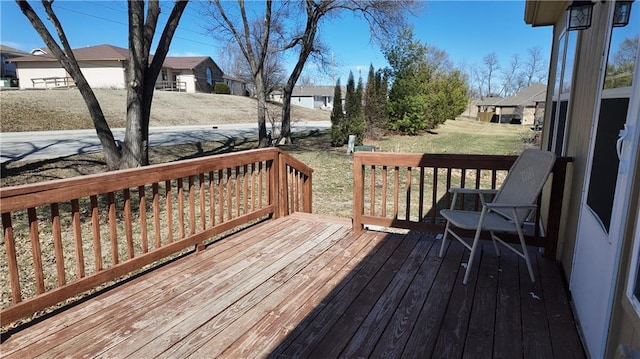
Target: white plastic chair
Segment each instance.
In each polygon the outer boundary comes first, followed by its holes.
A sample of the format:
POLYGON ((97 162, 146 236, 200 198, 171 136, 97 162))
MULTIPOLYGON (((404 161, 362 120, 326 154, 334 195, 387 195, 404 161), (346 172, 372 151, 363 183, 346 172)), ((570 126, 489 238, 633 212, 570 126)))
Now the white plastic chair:
POLYGON ((496 241, 501 243, 524 259, 527 265, 531 281, 535 282, 534 274, 527 251, 523 233, 523 223, 536 207, 536 201, 550 173, 555 161, 555 155, 551 152, 534 149, 526 149, 516 160, 509 171, 501 187, 497 190, 454 188, 449 190, 453 195, 451 209, 444 209, 439 212, 447 221, 440 251, 440 257, 444 256, 444 250, 449 233, 471 251, 464 278, 463 284, 467 283, 477 249, 481 231, 489 231, 497 254, 500 255, 496 241), (458 193, 465 194, 477 194, 481 200, 482 208, 481 212, 458 210, 454 209, 458 193), (497 236, 495 232, 517 233, 522 249, 520 250, 504 241, 497 236), (453 231, 452 227, 469 230, 475 230, 475 235, 471 244, 453 231), (492 202, 485 202, 484 194, 496 194, 492 202))

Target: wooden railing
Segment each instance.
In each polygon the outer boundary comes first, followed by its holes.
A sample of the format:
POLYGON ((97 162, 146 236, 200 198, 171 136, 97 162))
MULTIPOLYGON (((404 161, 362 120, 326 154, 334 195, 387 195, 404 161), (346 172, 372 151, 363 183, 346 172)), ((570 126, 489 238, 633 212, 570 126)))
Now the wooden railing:
POLYGON ((171 91, 183 92, 187 90, 187 83, 183 81, 156 81, 155 88, 156 90, 171 91))
MULTIPOLYGON (((448 190, 452 187, 483 188, 495 189, 499 187, 517 156, 428 154, 402 153, 375 153, 355 152, 354 157, 354 229, 358 230, 367 225, 412 229, 443 233, 445 221, 439 215, 440 209, 451 207, 451 196, 448 190)), ((545 255, 554 258, 556 253, 567 165, 571 158, 558 158, 552 170, 550 195, 547 216, 541 221, 538 211, 527 227, 527 244, 545 248, 545 255), (547 224, 542 228, 541 223, 547 224)), ((477 197, 459 196, 457 207, 478 210, 481 205, 477 197)))
POLYGON ((311 212, 312 169, 280 150, 272 148, 235 153, 74 178, 0 189, 0 204, 4 234, 4 245, 0 252, 0 284, 3 304, 0 319, 2 326, 125 276, 195 248, 199 250, 218 235, 268 217, 284 216, 296 211, 311 212))
POLYGON ((31 78, 33 88, 37 88, 39 85, 43 85, 46 89, 50 88, 75 86, 74 80, 70 77, 47 77, 43 78, 31 78))

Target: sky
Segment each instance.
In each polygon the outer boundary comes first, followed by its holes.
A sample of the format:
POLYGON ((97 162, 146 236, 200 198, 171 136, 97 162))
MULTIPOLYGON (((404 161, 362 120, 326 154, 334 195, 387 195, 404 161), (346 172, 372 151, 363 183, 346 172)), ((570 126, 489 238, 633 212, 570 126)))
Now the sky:
MULTIPOLYGON (((481 64, 484 56, 492 52, 497 53, 501 65, 507 66, 513 54, 518 54, 523 62, 527 57, 527 49, 540 46, 546 64, 548 63, 552 38, 552 27, 532 27, 524 23, 524 0, 516 1, 425 1, 419 15, 408 19, 413 26, 415 38, 424 43, 435 46, 447 52, 456 67, 466 67, 481 64)), ((372 42, 368 27, 365 22, 349 14, 344 14, 340 17, 327 19, 320 26, 320 38, 330 47, 334 66, 321 72, 311 64, 305 69, 305 73, 317 85, 332 85, 338 77, 344 84, 350 71, 357 77, 360 72, 365 80, 370 63, 377 69, 388 65, 379 47, 372 42)), ((127 23, 126 4, 123 0, 113 1, 98 0, 86 1, 56 0, 53 6, 73 48, 105 44, 127 48, 127 23)), ((169 56, 209 56, 215 61, 224 49, 224 44, 219 43, 206 33, 206 19, 199 12, 199 3, 194 2, 189 4, 181 20, 171 45, 169 56)), ((0 44, 26 51, 45 46, 43 42, 13 0, 0 0, 0 44)), ((170 10, 171 2, 162 2, 161 6, 164 11, 160 19, 162 27, 170 10)), ((44 13, 39 1, 32 3, 37 12, 44 13)), ((293 66, 292 60, 286 60, 285 68, 288 72, 293 66)), ((47 24, 46 16, 40 15, 47 24)))

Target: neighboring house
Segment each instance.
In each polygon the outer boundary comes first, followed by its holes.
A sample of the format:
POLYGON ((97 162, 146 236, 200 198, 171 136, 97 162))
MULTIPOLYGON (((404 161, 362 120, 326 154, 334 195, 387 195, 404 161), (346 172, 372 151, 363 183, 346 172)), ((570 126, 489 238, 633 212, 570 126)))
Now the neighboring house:
MULTIPOLYGON (((26 52, 3 45, 0 44, 0 79, 16 79, 17 77, 16 68, 15 64, 10 62, 11 59, 28 55, 26 52)), ((6 84, 4 81, 0 83, 0 87, 6 84)), ((17 85, 17 81, 13 83, 17 85)), ((8 85, 11 85, 10 81, 8 85)))
MULTIPOLYGON (((330 110, 333 108, 335 86, 296 86, 292 92, 291 105, 295 105, 313 109, 325 109, 330 110)), ((272 99, 275 101, 282 102, 282 92, 277 92, 272 95, 272 99)), ((346 93, 346 87, 342 85, 341 90, 343 105, 346 93)))
MULTIPOLYGON (((167 57, 157 81, 157 89, 166 90, 174 90, 190 92, 212 92, 214 83, 222 80, 223 72, 210 57, 204 56, 200 57, 167 57)), ((129 55, 127 49, 109 45, 99 45, 83 48, 74 49, 73 52, 83 73, 92 88, 124 88, 126 67, 129 55)), ((11 59, 11 63, 16 65, 17 76, 20 80, 20 89, 57 87, 74 85, 70 75, 61 67, 57 59, 45 49, 38 49, 31 55, 11 59)))
MULTIPOLYGON (((542 148, 573 159, 564 196, 565 210, 561 218, 559 261, 568 280, 575 313, 588 355, 593 358, 637 358, 640 354, 640 158, 639 150, 640 134, 640 61, 638 40, 640 36, 640 2, 572 2, 573 6, 584 3, 592 5, 591 26, 585 29, 568 32, 567 9, 569 2, 525 0, 525 22, 534 26, 553 26, 553 38, 549 84, 546 95, 542 148), (625 25, 620 16, 630 13, 630 21, 625 25)), ((580 15, 569 19, 578 20, 580 15)))
POLYGON ((230 87, 231 95, 244 96, 249 96, 249 91, 246 82, 243 80, 232 76, 222 75, 222 81, 230 87))
POLYGON ((526 88, 522 89, 512 96, 504 98, 496 97, 489 97, 478 103, 478 120, 490 120, 491 122, 529 125, 533 124, 535 119, 544 116, 544 111, 547 85, 541 84, 534 84, 526 88))
POLYGON ((169 84, 180 90, 184 90, 191 93, 195 92, 212 93, 216 82, 222 82, 223 78, 223 72, 213 60, 209 57, 201 56, 203 57, 166 57, 161 72, 159 81, 168 81, 169 84))

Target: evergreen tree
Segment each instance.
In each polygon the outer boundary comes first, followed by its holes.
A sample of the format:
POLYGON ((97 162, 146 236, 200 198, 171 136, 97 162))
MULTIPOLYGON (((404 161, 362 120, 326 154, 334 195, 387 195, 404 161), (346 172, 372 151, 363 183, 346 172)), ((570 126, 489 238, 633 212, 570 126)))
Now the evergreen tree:
POLYGON ((443 51, 413 39, 413 34, 412 30, 406 30, 396 43, 384 51, 391 68, 390 72, 393 77, 393 83, 388 98, 389 117, 388 126, 390 130, 398 131, 410 134, 416 134, 420 131, 432 129, 436 127, 447 119, 454 118, 465 110, 467 102, 467 86, 466 81, 459 70, 453 70, 447 54, 443 51))
POLYGON ((341 92, 340 79, 338 79, 334 90, 334 94, 333 107, 331 115, 331 145, 335 147, 341 146, 345 143, 347 139, 346 135, 344 131, 344 115, 342 103, 342 97, 341 92))
POLYGON ((363 112, 365 116, 365 134, 367 138, 372 138, 377 139, 381 137, 385 129, 388 116, 387 113, 387 78, 381 70, 375 71, 372 65, 370 66, 366 88, 364 95, 364 107, 363 112))
POLYGON ((389 117, 388 114, 388 92, 389 80, 387 72, 379 69, 376 75, 376 93, 378 101, 379 117, 378 125, 381 130, 386 129, 389 117))
POLYGON ((361 145, 363 141, 364 137, 365 124, 364 117, 362 110, 362 80, 360 77, 358 87, 356 90, 353 74, 354 73, 350 72, 346 88, 344 129, 347 136, 352 135, 356 135, 356 145, 361 145))
POLYGON ((377 99, 378 85, 376 75, 373 65, 370 65, 364 97, 364 108, 363 110, 365 118, 365 136, 368 138, 376 138, 378 117, 377 108, 378 97, 377 99))

